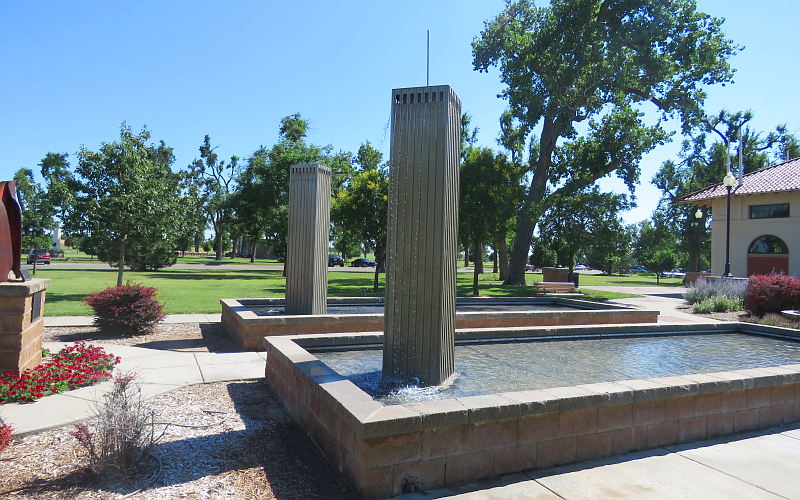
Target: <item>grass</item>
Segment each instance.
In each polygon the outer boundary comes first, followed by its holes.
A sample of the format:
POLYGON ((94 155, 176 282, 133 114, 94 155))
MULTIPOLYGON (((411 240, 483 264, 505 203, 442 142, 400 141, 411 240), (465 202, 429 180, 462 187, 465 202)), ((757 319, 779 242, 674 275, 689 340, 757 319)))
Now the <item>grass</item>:
MULTIPOLYGON (((223 265, 219 269, 207 270, 167 270, 156 272, 125 272, 124 280, 154 287, 159 290, 158 298, 164 305, 166 314, 195 313, 220 313, 219 298, 284 297, 285 281, 280 271, 262 270, 227 270, 223 265)), ((112 269, 53 269, 39 268, 37 277, 51 279, 51 284, 47 291, 45 311, 47 316, 78 315, 90 315, 92 310, 80 300, 88 293, 100 291, 116 283, 116 271, 112 269)), ((378 293, 372 292, 373 274, 372 269, 361 272, 331 271, 328 276, 329 282, 328 296, 383 296, 385 274, 380 276, 380 287, 378 293)), ((532 288, 521 286, 502 286, 495 275, 488 273, 480 276, 480 295, 497 296, 532 296, 532 288)), ((638 296, 630 294, 610 292, 587 291, 587 300, 599 301, 638 296)), ((472 291, 472 274, 458 273, 457 292, 459 296, 470 296, 472 291)), ((541 275, 528 275, 528 284, 541 280, 541 275)))

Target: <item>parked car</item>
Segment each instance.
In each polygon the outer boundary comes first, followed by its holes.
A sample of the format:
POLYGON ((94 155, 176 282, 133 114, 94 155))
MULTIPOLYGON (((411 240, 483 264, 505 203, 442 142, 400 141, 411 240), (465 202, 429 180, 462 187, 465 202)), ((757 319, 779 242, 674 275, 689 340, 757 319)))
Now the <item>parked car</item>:
POLYGON ((369 259, 363 258, 358 258, 353 261, 351 265, 353 267, 374 267, 376 266, 376 262, 369 259))
POLYGON ((576 270, 585 270, 589 268, 583 264, 578 263, 574 268, 576 270))
POLYGON ((540 268, 536 266, 531 264, 527 264, 525 267, 525 271, 528 272, 540 272, 541 270, 540 268))
POLYGON ((345 263, 343 258, 335 254, 329 254, 328 265, 328 267, 333 267, 337 265, 341 267, 345 267, 345 263))
POLYGON ((674 269, 671 271, 666 271, 661 273, 659 277, 666 278, 685 278, 686 274, 680 269, 674 269))
POLYGON ((29 254, 27 258, 27 264, 33 264, 34 262, 42 264, 50 264, 51 258, 49 251, 45 249, 33 249, 29 254))
POLYGON ((630 269, 631 274, 632 273, 644 273, 649 272, 647 268, 641 265, 637 265, 630 269))

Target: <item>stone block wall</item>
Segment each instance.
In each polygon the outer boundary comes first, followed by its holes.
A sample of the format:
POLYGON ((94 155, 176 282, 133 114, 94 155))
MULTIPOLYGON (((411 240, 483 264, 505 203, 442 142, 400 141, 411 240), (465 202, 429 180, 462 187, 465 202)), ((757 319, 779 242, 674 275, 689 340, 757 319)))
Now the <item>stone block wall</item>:
POLYGON ((24 370, 38 365, 41 361, 42 338, 44 327, 44 313, 45 289, 49 284, 49 280, 41 279, 34 279, 27 282, 10 282, 0 283, 0 373, 11 372, 18 374, 24 370), (34 311, 34 305, 38 305, 38 311, 34 311), (38 293, 38 298, 33 300, 38 293))
POLYGON ((364 497, 375 498, 454 485, 503 474, 548 467, 719 436, 800 421, 800 365, 581 385, 577 386, 484 395, 384 407, 287 337, 267 339, 266 379, 292 418, 303 427, 320 449, 364 497))

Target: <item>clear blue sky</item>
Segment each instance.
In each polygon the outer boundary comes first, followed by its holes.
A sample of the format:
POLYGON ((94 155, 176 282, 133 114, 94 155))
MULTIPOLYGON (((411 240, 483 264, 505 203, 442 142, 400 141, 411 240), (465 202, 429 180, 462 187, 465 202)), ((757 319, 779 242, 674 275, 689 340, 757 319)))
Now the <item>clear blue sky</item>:
MULTIPOLYGON (((35 167, 46 152, 68 152, 72 161, 81 145, 91 148, 116 139, 122 120, 139 130, 144 125, 175 150, 177 169, 193 161, 204 134, 210 134, 221 155, 246 157, 259 146, 275 143, 279 118, 297 111, 311 122, 310 142, 353 151, 367 139, 387 154, 390 89, 425 84, 425 31, 431 29, 431 84, 452 84, 480 129, 479 144, 496 148, 497 118, 506 105, 495 96, 501 89, 497 73, 481 74, 472 70, 470 41, 481 31, 483 21, 494 16, 503 6, 502 0, 375 2, 176 1, 124 2, 14 2, 4 5, 0 24, 0 159, 0 179, 9 179, 19 167, 35 167)), ((698 0, 700 9, 727 19, 723 29, 746 50, 732 61, 738 70, 735 86, 711 88, 708 109, 753 109, 758 129, 769 129, 786 122, 793 133, 800 133, 800 108, 797 88, 800 81, 796 36, 800 5, 793 0, 766 0, 756 3, 739 0, 698 0)), ((659 165, 678 151, 678 141, 652 152, 642 163, 642 184, 637 191, 640 206, 625 216, 630 222, 649 217, 659 194, 648 182, 659 165)), ((603 182, 606 189, 621 189, 619 183, 603 182)))

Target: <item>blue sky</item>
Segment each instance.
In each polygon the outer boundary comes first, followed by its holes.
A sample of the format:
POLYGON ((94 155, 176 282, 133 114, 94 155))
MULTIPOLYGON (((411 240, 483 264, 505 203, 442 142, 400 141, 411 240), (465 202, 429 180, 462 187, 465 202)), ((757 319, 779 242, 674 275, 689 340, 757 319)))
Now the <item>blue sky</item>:
MULTIPOLYGON (((84 144, 88 149, 116 139, 123 120, 136 129, 146 126, 175 150, 177 168, 193 161, 204 134, 210 134, 221 155, 246 157, 258 147, 275 143, 279 118, 297 111, 311 123, 310 142, 353 151, 367 139, 388 154, 389 101, 391 88, 425 85, 425 29, 431 29, 431 84, 451 84, 480 129, 479 144, 496 148, 497 118, 506 105, 495 96, 501 89, 497 73, 481 74, 472 70, 471 41, 504 4, 500 0, 379 2, 173 1, 125 2, 15 2, 5 5, 0 23, 0 152, 0 179, 9 179, 20 166, 34 168, 47 151, 74 153, 84 144)), ((797 99, 800 66, 797 62, 796 25, 800 7, 794 0, 767 0, 757 3, 734 0, 698 0, 700 10, 726 18, 725 32, 746 49, 732 61, 737 70, 735 86, 710 88, 707 109, 753 109, 755 128, 766 130, 785 122, 791 131, 800 135, 800 106, 797 99)), ((678 140, 649 154, 642 163, 642 185, 636 190, 640 206, 625 215, 630 222, 648 218, 660 194, 648 182, 661 163, 677 154, 678 140)), ((622 190, 620 182, 603 181, 604 188, 622 190)))

